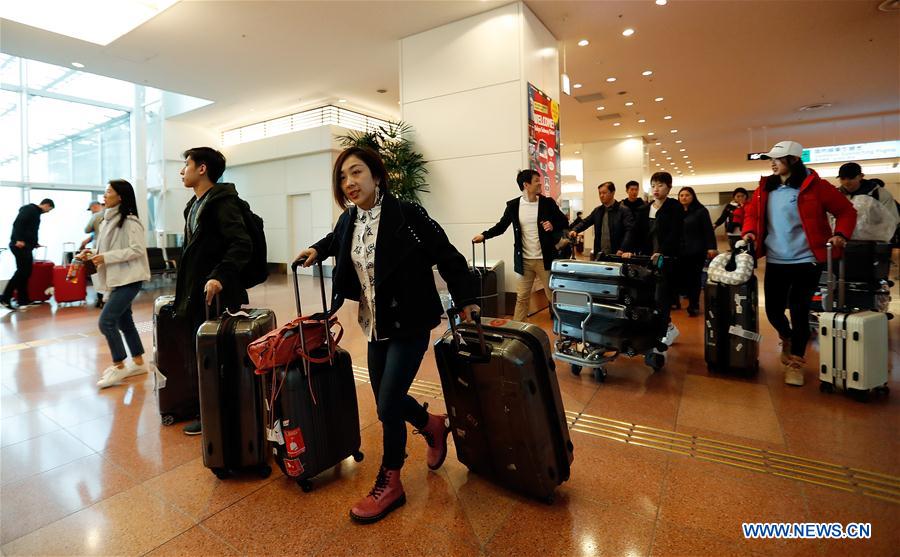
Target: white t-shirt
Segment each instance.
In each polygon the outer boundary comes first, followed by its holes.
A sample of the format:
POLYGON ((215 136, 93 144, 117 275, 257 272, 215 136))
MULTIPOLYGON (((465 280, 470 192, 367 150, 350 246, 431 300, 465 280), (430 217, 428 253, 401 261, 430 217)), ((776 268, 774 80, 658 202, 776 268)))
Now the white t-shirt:
POLYGON ((519 216, 520 227, 522 236, 523 254, 523 259, 543 259, 538 232, 538 217, 539 197, 533 202, 529 202, 524 195, 520 201, 519 216))

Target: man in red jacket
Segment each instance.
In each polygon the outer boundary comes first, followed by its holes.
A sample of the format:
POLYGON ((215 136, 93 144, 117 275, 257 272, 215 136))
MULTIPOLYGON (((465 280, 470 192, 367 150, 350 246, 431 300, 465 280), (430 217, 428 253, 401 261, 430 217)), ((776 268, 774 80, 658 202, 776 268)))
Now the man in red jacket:
POLYGON ((815 171, 806 168, 801 159, 803 147, 794 141, 778 142, 762 159, 771 160, 772 175, 761 178, 759 187, 745 208, 743 231, 744 239, 758 242, 757 257, 767 256, 764 284, 766 316, 782 338, 781 360, 785 374, 785 384, 800 386, 804 385, 805 351, 810 335, 809 320, 810 302, 818 283, 826 256, 826 243, 834 245, 834 257, 839 258, 843 247, 852 234, 856 223, 856 212, 851 203, 832 185, 818 176, 815 171), (835 215, 835 227, 832 232, 827 213, 835 215), (786 309, 790 309, 790 322, 785 315, 786 309))

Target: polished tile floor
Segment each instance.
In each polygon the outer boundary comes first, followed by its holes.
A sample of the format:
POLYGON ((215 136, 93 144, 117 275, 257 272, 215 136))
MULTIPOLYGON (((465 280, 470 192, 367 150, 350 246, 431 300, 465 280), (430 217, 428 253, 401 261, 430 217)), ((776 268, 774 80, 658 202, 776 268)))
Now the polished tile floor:
MULTIPOLYGON (((359 526, 348 521, 348 507, 370 488, 379 462, 380 431, 372 395, 361 368, 358 393, 365 460, 357 464, 350 460, 316 480, 316 490, 307 494, 276 472, 266 480, 249 477, 220 481, 203 467, 199 439, 160 424, 150 377, 132 378, 127 385, 98 392, 94 385, 110 354, 95 328, 98 311, 92 307, 44 305, 0 316, 2 439, 0 481, 0 549, 3 555, 548 555, 896 555, 900 534, 900 382, 894 372, 891 396, 862 403, 843 396, 820 394, 815 377, 816 348, 810 350, 806 387, 784 387, 777 363, 777 336, 764 322, 760 374, 747 379, 709 375, 702 360, 702 322, 680 311, 673 314, 681 334, 663 371, 652 375, 639 358, 612 362, 606 382, 600 385, 588 372, 576 378, 561 364, 558 375, 576 452, 571 480, 560 487, 554 506, 526 500, 471 474, 451 456, 437 474, 426 471, 422 438, 410 435, 404 479, 409 504, 377 525, 359 526), (744 540, 741 522, 872 522, 871 540, 744 540)), ((273 308, 282 322, 293 314, 293 297, 283 276, 251 291, 252 306, 273 308)), ((150 325, 153 298, 171 290, 171 283, 141 292, 134 309, 148 353, 153 340, 150 325)), ((415 391, 434 408, 443 409, 433 355, 427 355, 415 391)), ((365 348, 350 304, 339 313, 348 333, 343 342, 358 366, 365 366, 365 348)), ((900 320, 891 321, 891 367, 900 370, 900 320)), ((309 305, 319 298, 311 278, 303 278, 302 288, 309 305)), ((532 320, 549 330, 546 310, 532 320)))

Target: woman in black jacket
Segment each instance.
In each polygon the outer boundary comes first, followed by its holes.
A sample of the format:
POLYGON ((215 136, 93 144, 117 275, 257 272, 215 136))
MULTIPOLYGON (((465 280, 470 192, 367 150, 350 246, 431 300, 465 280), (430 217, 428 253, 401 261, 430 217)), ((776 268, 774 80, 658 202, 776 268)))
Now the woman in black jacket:
POLYGON ((717 255, 717 245, 714 230, 708 210, 698 200, 692 187, 682 187, 679 192, 678 199, 684 209, 684 220, 683 231, 679 261, 679 274, 681 281, 680 292, 688 297, 688 315, 693 317, 699 314, 699 298, 701 286, 702 269, 706 260, 717 255))
POLYGON ((370 380, 376 399, 378 416, 383 428, 383 459, 374 487, 367 496, 353 506, 350 512, 351 519, 365 523, 378 521, 406 501, 399 474, 406 455, 406 422, 411 423, 428 443, 427 465, 434 471, 441 466, 446 455, 447 416, 431 414, 408 393, 429 344, 430 331, 440 323, 443 310, 434 281, 432 267, 437 266, 465 320, 476 310, 476 289, 466 261, 449 241, 444 231, 420 205, 399 200, 390 193, 387 173, 379 155, 370 149, 351 147, 340 154, 335 163, 333 174, 333 193, 336 203, 344 210, 331 233, 298 256, 309 266, 319 259, 335 256, 332 309, 338 309, 345 299, 359 301, 359 323, 368 340, 368 364, 370 380))

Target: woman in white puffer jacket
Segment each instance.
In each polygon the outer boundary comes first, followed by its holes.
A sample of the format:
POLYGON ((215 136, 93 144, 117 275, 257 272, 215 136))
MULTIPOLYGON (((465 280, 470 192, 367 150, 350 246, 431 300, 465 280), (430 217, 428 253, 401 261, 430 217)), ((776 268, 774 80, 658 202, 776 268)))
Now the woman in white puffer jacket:
POLYGON ((146 235, 144 227, 138 216, 135 194, 132 185, 124 180, 111 180, 105 192, 104 198, 106 207, 96 244, 96 253, 81 255, 88 256, 98 269, 92 280, 97 291, 106 292, 107 298, 99 319, 99 329, 106 337, 114 363, 106 369, 97 384, 101 388, 113 386, 130 376, 146 373, 148 369, 143 359, 144 349, 132 316, 132 302, 140 291, 142 282, 151 278, 146 249, 146 235), (126 343, 131 354, 132 363, 126 366, 126 343))

